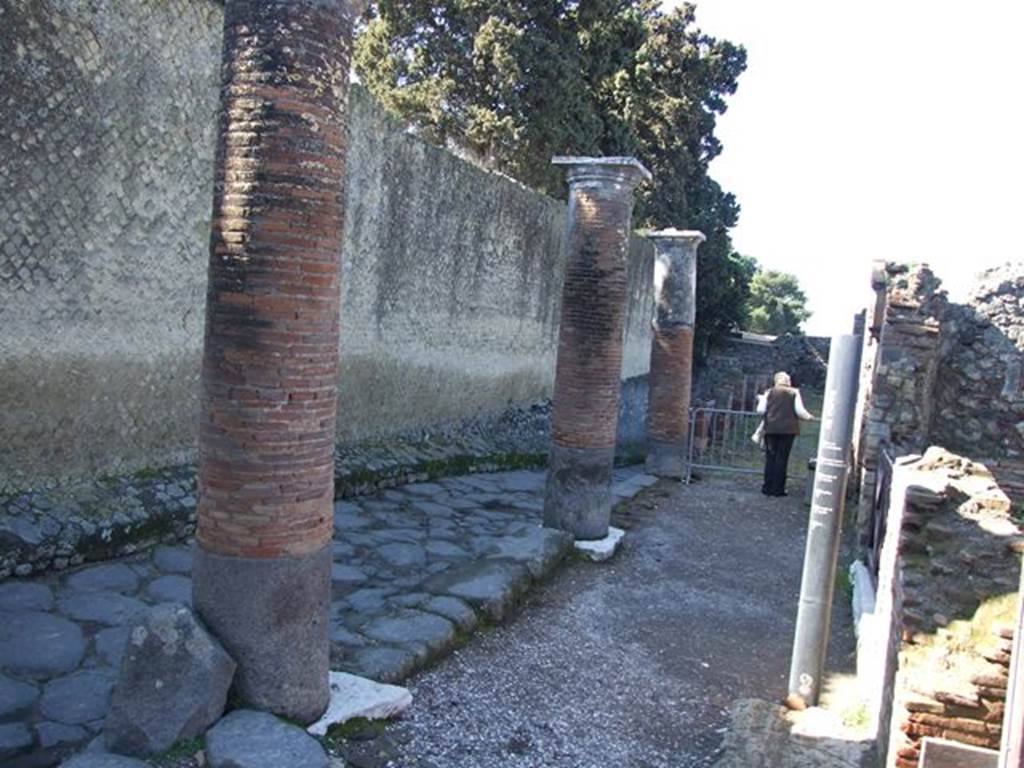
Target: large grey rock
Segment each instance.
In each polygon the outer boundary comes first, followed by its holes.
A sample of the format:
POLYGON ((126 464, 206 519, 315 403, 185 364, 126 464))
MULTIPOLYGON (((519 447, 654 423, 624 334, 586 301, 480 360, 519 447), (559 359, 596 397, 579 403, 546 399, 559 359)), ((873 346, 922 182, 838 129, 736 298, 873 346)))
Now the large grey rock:
POLYGON ((137 599, 112 592, 84 592, 73 593, 58 600, 58 610, 69 617, 80 621, 93 622, 110 626, 128 625, 135 622, 145 613, 146 605, 137 599))
POLYGON ((85 651, 85 642, 80 626, 64 619, 40 611, 0 612, 0 666, 15 675, 50 676, 69 672, 78 667, 85 651))
POLYGON ((4 761, 18 756, 29 750, 34 743, 33 735, 23 723, 12 723, 0 725, 0 761, 4 761))
POLYGON ((51 681, 44 688, 40 703, 40 712, 44 718, 69 725, 81 725, 100 720, 106 715, 110 702, 110 695, 113 684, 112 678, 108 674, 95 670, 86 670, 51 681))
POLYGON ((493 621, 501 621, 509 614, 516 601, 529 585, 531 580, 529 571, 524 565, 506 560, 490 560, 476 561, 430 578, 424 583, 423 588, 435 594, 458 597, 484 613, 493 621))
POLYGON ((240 710, 231 713, 206 733, 206 754, 211 768, 328 768, 328 757, 319 742, 300 728, 286 723, 266 713, 249 710, 240 710))
POLYGON ((35 686, 0 675, 0 722, 18 720, 32 708, 39 697, 39 691, 35 686))
POLYGON ((51 589, 47 585, 27 582, 7 582, 0 585, 0 610, 7 611, 21 611, 25 610, 40 611, 49 611, 53 605, 53 597, 51 589))
POLYGON ((65 582, 66 586, 77 591, 87 591, 134 592, 139 587, 139 575, 130 567, 122 563, 116 563, 90 567, 69 575, 65 582))
POLYGON ((151 610, 143 623, 133 629, 128 643, 104 728, 105 744, 112 750, 120 753, 140 756, 164 751, 178 741, 199 736, 221 716, 236 667, 235 663, 216 639, 208 634, 189 609, 179 605, 161 605, 151 610))
POLYGON ((147 764, 134 758, 100 752, 96 753, 91 752, 78 755, 61 764, 61 768, 148 768, 147 764))

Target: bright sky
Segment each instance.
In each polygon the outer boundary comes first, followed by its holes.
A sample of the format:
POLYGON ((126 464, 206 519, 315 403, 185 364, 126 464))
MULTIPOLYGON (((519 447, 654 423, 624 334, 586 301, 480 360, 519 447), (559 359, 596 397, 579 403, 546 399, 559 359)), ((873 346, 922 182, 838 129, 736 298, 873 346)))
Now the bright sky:
POLYGON ((815 312, 805 330, 822 335, 850 331, 853 314, 866 303, 872 258, 929 262, 954 299, 965 296, 978 270, 1024 257, 1021 240, 1024 164, 1024 0, 697 0, 697 22, 708 33, 746 45, 749 65, 717 131, 725 150, 712 166, 712 176, 737 195, 743 211, 732 238, 739 251, 757 258, 763 266, 797 274, 815 312))

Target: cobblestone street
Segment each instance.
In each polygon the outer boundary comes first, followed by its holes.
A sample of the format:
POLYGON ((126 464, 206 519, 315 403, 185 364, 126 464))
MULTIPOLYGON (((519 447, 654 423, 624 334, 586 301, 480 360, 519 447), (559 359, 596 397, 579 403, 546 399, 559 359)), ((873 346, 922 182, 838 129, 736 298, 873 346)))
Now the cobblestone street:
MULTIPOLYGON (((331 617, 332 667, 385 681, 400 679, 450 650, 481 622, 501 621, 534 581, 546 575, 572 549, 569 535, 539 527, 544 472, 520 471, 450 478, 405 486, 335 504, 331 617)), ((35 579, 9 580, 0 585, 0 758, 5 766, 44 764, 90 739, 101 729, 122 654, 131 626, 151 604, 191 601, 191 554, 186 547, 160 547, 151 553, 35 579)), ((616 470, 616 497, 629 498, 653 480, 635 469, 616 470)))

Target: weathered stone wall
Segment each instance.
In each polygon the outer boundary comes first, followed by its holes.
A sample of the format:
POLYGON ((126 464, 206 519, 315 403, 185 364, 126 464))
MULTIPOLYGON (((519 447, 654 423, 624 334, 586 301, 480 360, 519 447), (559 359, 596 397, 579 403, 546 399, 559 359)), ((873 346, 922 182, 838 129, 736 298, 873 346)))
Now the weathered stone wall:
MULTIPOLYGON (((10 0, 0 12, 0 66, 6 86, 0 110, 0 389, 0 495, 75 479, 144 471, 185 463, 193 459, 218 81, 221 7, 211 0, 101 1, 85 4, 54 0, 10 0)), ((387 119, 363 90, 353 89, 343 277, 339 442, 377 441, 394 433, 452 423, 545 399, 552 385, 563 262, 564 205, 429 146, 387 119)), ((648 369, 652 249, 634 241, 623 379, 641 377, 648 369)), ((629 397, 625 414, 638 414, 637 397, 629 397)), ((627 423, 619 434, 636 437, 638 429, 627 423)))
POLYGON ((939 280, 926 265, 904 266, 889 263, 872 278, 880 297, 867 322, 876 331, 867 337, 861 381, 858 464, 860 469, 859 518, 863 524, 873 498, 873 477, 879 446, 888 443, 896 454, 917 453, 933 443, 986 462, 1015 503, 1024 502, 1024 268, 1024 264, 1008 264, 985 273, 965 304, 949 302, 939 280))
POLYGON ((939 377, 935 389, 934 441, 958 452, 986 459, 1017 460, 1024 458, 1024 278, 1024 264, 1009 264, 983 273, 964 305, 950 305, 942 318, 943 334, 939 377))
POLYGON ((695 405, 711 405, 721 408, 753 409, 755 403, 754 396, 770 387, 774 372, 783 371, 789 372, 796 386, 814 390, 823 388, 829 351, 830 338, 784 335, 775 338, 736 333, 717 348, 695 371, 692 400, 695 405))

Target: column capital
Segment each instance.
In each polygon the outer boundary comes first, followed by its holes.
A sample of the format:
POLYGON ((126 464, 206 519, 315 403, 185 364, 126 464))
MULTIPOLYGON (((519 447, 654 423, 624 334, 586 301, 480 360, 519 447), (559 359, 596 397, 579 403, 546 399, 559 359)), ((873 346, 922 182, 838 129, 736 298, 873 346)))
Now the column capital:
POLYGON ((586 156, 553 156, 551 164, 566 167, 569 186, 604 187, 609 185, 624 186, 631 190, 645 180, 650 181, 654 176, 637 158, 629 156, 590 157, 586 156))
POLYGON ((697 230, 681 230, 674 228, 644 232, 646 238, 658 245, 676 243, 695 247, 706 241, 706 236, 701 232, 697 230))

